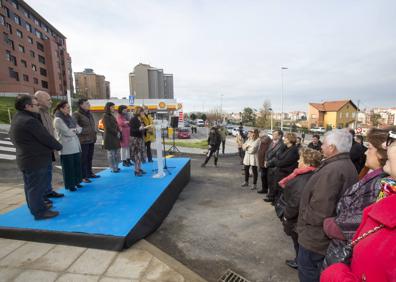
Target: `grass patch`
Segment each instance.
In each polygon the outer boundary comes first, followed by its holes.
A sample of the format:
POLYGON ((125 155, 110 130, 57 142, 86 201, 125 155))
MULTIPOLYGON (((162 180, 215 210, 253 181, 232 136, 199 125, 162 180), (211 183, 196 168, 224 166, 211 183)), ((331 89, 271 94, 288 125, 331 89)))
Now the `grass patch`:
MULTIPOLYGON (((198 148, 199 149, 206 149, 208 148, 208 144, 207 140, 193 141, 183 141, 175 140, 175 145, 178 147, 198 148)), ((166 141, 165 144, 169 145, 173 145, 173 142, 171 141, 166 141)))
POLYGON ((16 111, 14 106, 15 100, 15 98, 13 97, 0 97, 0 123, 5 124, 9 124, 9 118, 8 109, 10 109, 11 114, 11 118, 15 113, 16 111))

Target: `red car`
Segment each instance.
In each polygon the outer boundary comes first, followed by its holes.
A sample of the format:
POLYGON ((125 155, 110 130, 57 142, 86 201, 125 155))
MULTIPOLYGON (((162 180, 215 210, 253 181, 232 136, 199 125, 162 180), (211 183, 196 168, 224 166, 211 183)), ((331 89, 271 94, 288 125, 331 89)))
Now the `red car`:
POLYGON ((181 128, 179 129, 178 130, 178 131, 177 135, 178 139, 189 139, 191 138, 191 134, 190 129, 186 128, 181 128))

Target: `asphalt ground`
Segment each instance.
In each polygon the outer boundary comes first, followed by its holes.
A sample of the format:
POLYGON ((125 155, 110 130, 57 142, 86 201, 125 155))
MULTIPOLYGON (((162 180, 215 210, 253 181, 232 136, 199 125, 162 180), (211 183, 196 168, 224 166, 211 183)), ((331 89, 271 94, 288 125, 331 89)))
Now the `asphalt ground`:
POLYGON ((249 189, 242 189, 243 176, 238 157, 234 156, 220 156, 218 167, 213 167, 213 160, 204 168, 199 167, 203 160, 203 156, 191 156, 191 180, 179 197, 168 217, 157 231, 147 238, 147 240, 191 269, 209 281, 216 281, 228 268, 252 281, 297 281, 297 271, 292 269, 285 265, 285 260, 294 258, 294 251, 291 239, 286 236, 272 206, 262 200, 263 196, 249 189))

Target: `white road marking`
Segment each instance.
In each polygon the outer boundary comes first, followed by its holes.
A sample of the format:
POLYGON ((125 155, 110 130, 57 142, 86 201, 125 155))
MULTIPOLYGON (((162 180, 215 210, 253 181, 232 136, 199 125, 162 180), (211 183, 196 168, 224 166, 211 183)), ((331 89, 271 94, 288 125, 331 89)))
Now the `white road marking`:
POLYGON ((16 157, 17 156, 13 155, 0 154, 0 159, 13 160, 17 159, 16 158, 16 157))
POLYGON ((0 146, 0 151, 12 152, 16 152, 16 148, 8 147, 0 146))
POLYGON ((0 139, 0 144, 9 145, 13 145, 12 142, 8 141, 1 141, 0 139))

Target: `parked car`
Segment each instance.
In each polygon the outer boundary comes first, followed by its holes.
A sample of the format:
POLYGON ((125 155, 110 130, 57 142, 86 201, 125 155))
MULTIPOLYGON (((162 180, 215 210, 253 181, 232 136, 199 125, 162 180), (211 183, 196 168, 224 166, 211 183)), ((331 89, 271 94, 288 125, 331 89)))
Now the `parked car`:
POLYGON ((233 131, 234 127, 231 125, 227 125, 226 128, 228 135, 233 135, 233 131))
POLYGON ((205 124, 204 120, 200 119, 196 119, 195 122, 195 124, 199 127, 204 127, 205 125, 205 124))
MULTIPOLYGON (((232 130, 232 134, 234 137, 237 136, 238 131, 239 133, 239 128, 233 128, 232 130)), ((244 136, 247 136, 248 132, 246 129, 243 129, 243 132, 244 136)))
POLYGON ((314 127, 313 129, 312 127, 310 131, 313 133, 325 133, 326 131, 327 130, 323 127, 314 127))
POLYGON ((184 121, 184 127, 190 127, 190 123, 188 121, 184 121))
POLYGON ((190 139, 191 137, 191 130, 187 128, 180 128, 179 130, 178 128, 177 137, 179 139, 190 139))

